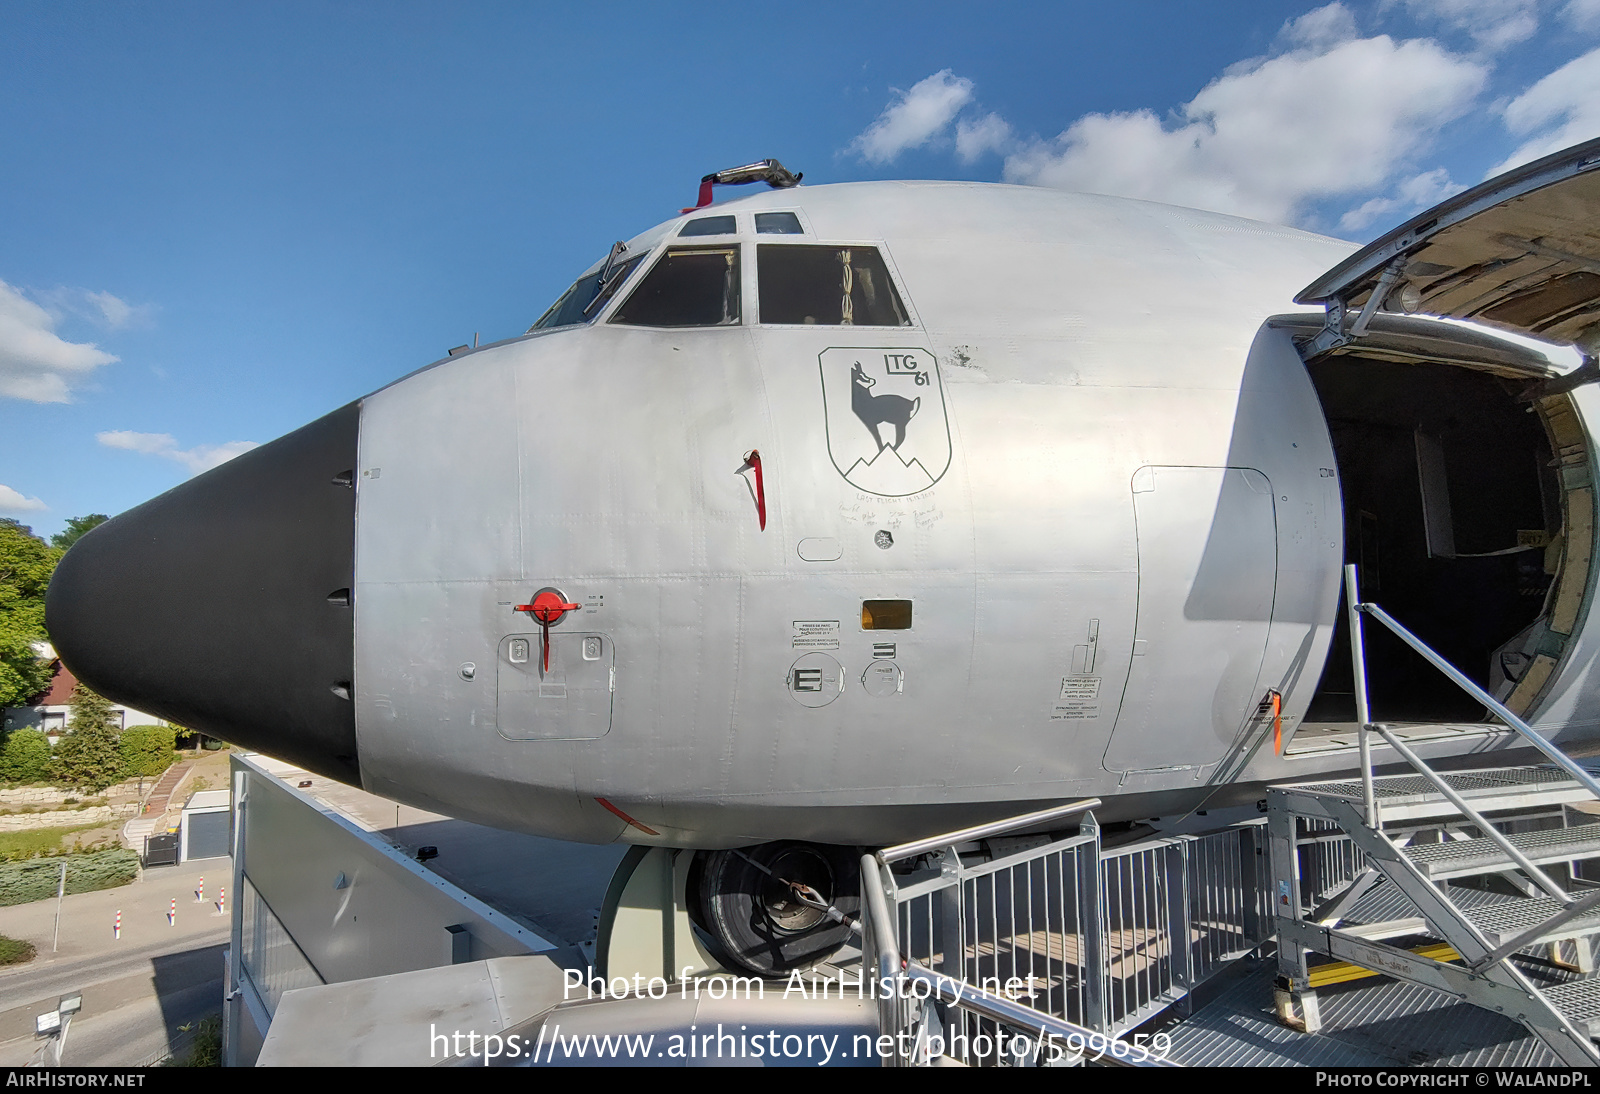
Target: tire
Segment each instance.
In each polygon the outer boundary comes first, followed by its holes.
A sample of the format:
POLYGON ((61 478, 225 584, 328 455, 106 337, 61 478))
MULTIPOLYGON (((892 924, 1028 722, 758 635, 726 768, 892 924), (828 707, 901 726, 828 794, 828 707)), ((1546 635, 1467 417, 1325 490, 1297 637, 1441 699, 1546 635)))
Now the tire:
POLYGON ((853 937, 850 928, 797 901, 774 877, 807 883, 850 920, 855 921, 860 909, 858 857, 851 848, 792 841, 780 841, 737 850, 717 851, 705 856, 700 874, 700 899, 707 928, 732 964, 763 977, 783 976, 826 960, 853 937))

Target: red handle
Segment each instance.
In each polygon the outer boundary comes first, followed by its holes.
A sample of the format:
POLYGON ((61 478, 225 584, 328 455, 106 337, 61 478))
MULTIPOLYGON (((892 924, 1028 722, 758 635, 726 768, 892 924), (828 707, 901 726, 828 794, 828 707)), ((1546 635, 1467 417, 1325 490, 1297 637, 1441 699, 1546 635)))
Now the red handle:
POLYGON ((766 506, 764 492, 764 483, 761 459, 759 451, 754 449, 747 455, 745 464, 741 471, 746 468, 753 469, 755 477, 755 488, 759 527, 764 531, 766 523, 766 506))
POLYGON ((549 627, 560 620, 566 612, 582 610, 580 604, 567 602, 558 594, 548 589, 538 593, 531 604, 516 605, 513 610, 521 612, 529 612, 541 626, 541 659, 544 672, 549 672, 549 627))
POLYGON ((567 612, 581 610, 580 604, 566 602, 555 592, 544 591, 538 594, 531 604, 515 605, 514 611, 531 613, 538 622, 548 625, 557 621, 567 612))

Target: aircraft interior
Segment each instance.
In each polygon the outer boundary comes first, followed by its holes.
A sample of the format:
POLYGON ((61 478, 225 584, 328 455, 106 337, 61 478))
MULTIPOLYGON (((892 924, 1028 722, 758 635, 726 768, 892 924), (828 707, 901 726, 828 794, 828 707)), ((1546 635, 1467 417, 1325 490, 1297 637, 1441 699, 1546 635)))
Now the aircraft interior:
MULTIPOLYGON (((1530 402, 1524 395, 1533 380, 1496 370, 1397 354, 1367 354, 1353 348, 1311 360, 1307 369, 1324 408, 1337 461, 1345 524, 1346 562, 1358 564, 1362 599, 1378 604, 1459 669, 1517 711, 1530 706, 1549 668, 1541 663, 1525 689, 1517 687, 1540 659, 1552 666, 1566 637, 1551 628, 1560 592, 1564 565, 1580 597, 1588 566, 1586 507, 1579 536, 1568 537, 1561 465, 1588 459, 1569 399, 1561 394, 1530 402)), ((1381 626, 1370 622, 1363 628, 1372 717, 1390 722, 1484 723, 1486 710, 1381 626)), ((1342 599, 1333 646, 1297 739, 1308 745, 1318 734, 1349 729, 1356 717, 1348 627, 1342 599)))

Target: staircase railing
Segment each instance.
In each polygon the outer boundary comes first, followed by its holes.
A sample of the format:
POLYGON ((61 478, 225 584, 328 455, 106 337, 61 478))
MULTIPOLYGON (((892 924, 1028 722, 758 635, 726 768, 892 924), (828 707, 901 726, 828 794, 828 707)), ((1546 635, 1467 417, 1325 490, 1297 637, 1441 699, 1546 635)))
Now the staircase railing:
POLYGON ((1433 785, 1460 813, 1503 851, 1536 884, 1563 906, 1559 913, 1520 936, 1506 942, 1472 965, 1475 970, 1497 963, 1551 929, 1600 905, 1600 894, 1577 900, 1531 860, 1384 724, 1372 720, 1366 676, 1362 616, 1369 616, 1379 622, 1599 799, 1600 781, 1455 667, 1376 604, 1361 602, 1356 565, 1346 565, 1344 573, 1358 720, 1364 810, 1368 826, 1381 829, 1374 787, 1370 735, 1374 731, 1406 762, 1433 785))
POLYGON ((896 1045, 885 1061, 893 1066, 926 1062, 942 1041, 946 1054, 978 1065, 1000 1062, 979 1043, 998 1045, 1000 1030, 1022 1031, 1034 1042, 1033 1060, 1084 1055, 1107 1063, 1159 1064, 1163 1048, 1135 1030, 1165 1010, 1188 1010, 1200 985, 1270 939, 1273 922, 1263 820, 1199 836, 1159 837, 1112 848, 1103 848, 1090 800, 884 849, 861 860, 866 910, 862 961, 877 974, 880 1031, 896 1045), (1011 837, 1054 827, 1078 814, 1083 818, 1074 835, 1011 837))
MULTIPOLYGON (((1562 768, 1599 799, 1600 781, 1555 745, 1538 734, 1524 721, 1419 639, 1375 603, 1361 603, 1357 584, 1356 565, 1345 566, 1347 602, 1351 609, 1350 621, 1356 680, 1358 714, 1365 730, 1371 721, 1367 695, 1359 613, 1371 616, 1390 630, 1415 651, 1524 738, 1554 763, 1562 768)), ((1367 763, 1366 785, 1370 793, 1370 763, 1367 763)))

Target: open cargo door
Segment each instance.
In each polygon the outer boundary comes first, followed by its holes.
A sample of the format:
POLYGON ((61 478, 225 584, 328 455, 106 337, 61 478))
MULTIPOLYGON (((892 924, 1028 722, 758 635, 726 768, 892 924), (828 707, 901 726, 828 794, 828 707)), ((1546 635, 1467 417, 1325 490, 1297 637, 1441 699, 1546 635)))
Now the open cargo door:
POLYGON ((1600 140, 1594 140, 1520 167, 1456 196, 1406 222, 1333 268, 1297 296, 1296 303, 1325 305, 1329 322, 1308 349, 1309 356, 1363 333, 1378 309, 1463 319, 1561 344, 1572 344, 1593 358, 1600 336, 1600 140))
MULTIPOLYGON (((1600 376, 1600 146, 1598 139, 1513 170, 1431 208, 1350 257, 1303 290, 1295 300, 1327 309, 1321 324, 1309 317, 1276 317, 1273 324, 1293 327, 1328 419, 1339 463, 1347 536, 1347 560, 1363 566, 1363 592, 1438 634, 1440 649, 1458 642, 1458 664, 1519 713, 1535 713, 1582 624, 1592 568, 1595 487, 1588 434, 1567 392, 1600 376), (1461 326, 1403 317, 1412 313, 1458 319, 1579 349, 1584 364, 1564 375, 1537 353, 1461 326)), ((1414 707, 1398 714, 1420 720, 1478 720, 1465 710, 1440 715, 1422 677, 1412 678, 1397 655, 1390 694, 1414 707)), ((1335 651, 1307 722, 1344 722, 1343 702, 1318 702, 1342 693, 1340 655, 1335 651)))

